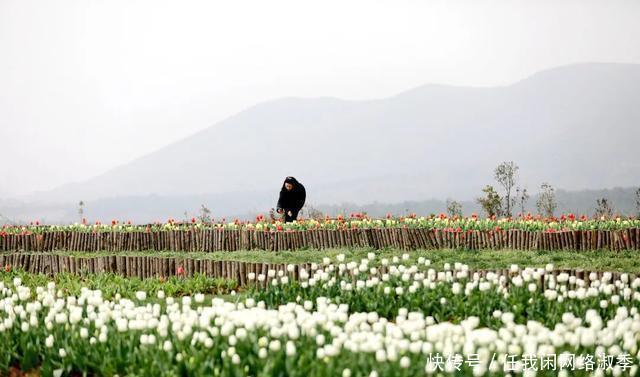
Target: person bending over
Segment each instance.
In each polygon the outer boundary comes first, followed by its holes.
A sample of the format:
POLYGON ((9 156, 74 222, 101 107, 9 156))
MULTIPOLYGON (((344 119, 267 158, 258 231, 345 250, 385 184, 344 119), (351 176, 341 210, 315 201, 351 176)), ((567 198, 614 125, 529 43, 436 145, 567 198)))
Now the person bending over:
POLYGON ((291 222, 297 219, 298 214, 305 202, 306 196, 306 192, 304 186, 293 177, 289 176, 285 180, 281 189, 277 206, 277 212, 280 214, 284 214, 285 222, 291 222))

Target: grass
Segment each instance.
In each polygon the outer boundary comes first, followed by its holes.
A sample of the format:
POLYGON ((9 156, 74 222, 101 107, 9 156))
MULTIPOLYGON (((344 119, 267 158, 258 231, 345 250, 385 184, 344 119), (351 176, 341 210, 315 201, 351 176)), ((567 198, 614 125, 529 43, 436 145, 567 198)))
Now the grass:
POLYGON ((182 278, 174 276, 165 279, 157 277, 150 278, 126 277, 111 273, 102 273, 83 276, 69 273, 59 273, 52 277, 47 275, 28 273, 22 270, 14 270, 10 272, 0 272, 0 281, 9 287, 15 278, 20 278, 23 285, 34 290, 38 287, 46 287, 48 283, 52 281, 56 283, 56 289, 60 289, 64 295, 80 296, 82 286, 93 290, 100 289, 104 298, 111 299, 117 294, 131 299, 137 291, 145 291, 153 298, 159 290, 163 290, 166 295, 176 297, 201 293, 211 295, 229 295, 231 291, 237 289, 236 281, 198 275, 182 278))
POLYGON ((633 273, 640 273, 640 251, 626 251, 616 252, 607 250, 589 251, 533 251, 511 250, 424 250, 406 251, 395 249, 374 250, 369 248, 357 248, 351 249, 338 249, 316 250, 308 249, 276 252, 259 250, 226 252, 177 252, 173 251, 153 252, 55 252, 56 254, 83 257, 106 256, 114 255, 153 256, 181 258, 208 259, 226 261, 237 261, 257 263, 288 264, 293 264, 322 261, 323 256, 333 258, 339 254, 345 254, 347 260, 357 260, 366 257, 369 252, 374 252, 381 258, 391 258, 408 252, 411 260, 417 260, 420 256, 432 260, 432 265, 436 268, 442 267, 446 263, 460 262, 467 264, 472 268, 479 269, 492 269, 507 268, 512 264, 517 264, 521 266, 542 267, 549 263, 553 263, 556 268, 581 268, 586 270, 617 271, 633 273))

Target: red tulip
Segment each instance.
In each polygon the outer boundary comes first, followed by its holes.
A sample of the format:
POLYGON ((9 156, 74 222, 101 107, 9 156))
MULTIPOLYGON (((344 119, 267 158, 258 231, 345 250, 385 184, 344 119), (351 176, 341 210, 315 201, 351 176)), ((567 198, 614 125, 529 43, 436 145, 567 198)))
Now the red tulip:
POLYGON ((177 269, 177 275, 182 276, 185 274, 185 270, 183 266, 181 264, 177 269))
POLYGON ((11 267, 8 263, 5 267, 5 272, 7 272, 7 273, 11 271, 11 267))

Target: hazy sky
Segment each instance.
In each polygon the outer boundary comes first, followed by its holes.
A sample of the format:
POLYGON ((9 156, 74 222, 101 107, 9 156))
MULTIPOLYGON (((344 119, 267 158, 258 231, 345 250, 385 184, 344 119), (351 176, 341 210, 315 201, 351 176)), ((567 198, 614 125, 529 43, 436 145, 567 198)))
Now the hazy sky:
POLYGON ((180 139, 259 102, 283 96, 331 96, 349 99, 382 98, 425 83, 492 86, 511 83, 542 69, 576 62, 640 62, 640 1, 589 0, 473 1, 308 1, 76 0, 0 0, 0 195, 21 194, 91 177, 180 139))

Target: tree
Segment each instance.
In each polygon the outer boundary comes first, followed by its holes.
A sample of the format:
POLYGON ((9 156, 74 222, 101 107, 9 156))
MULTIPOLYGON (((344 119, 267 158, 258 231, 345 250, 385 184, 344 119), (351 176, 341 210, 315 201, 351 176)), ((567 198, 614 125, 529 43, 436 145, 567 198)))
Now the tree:
POLYGON ((80 218, 80 222, 83 223, 84 213, 84 207, 85 203, 81 200, 78 205, 78 213, 80 218))
POLYGON ((308 203, 307 202, 301 212, 305 217, 316 220, 320 220, 325 218, 325 216, 323 212, 312 205, 308 203))
POLYGON ((613 215, 613 209, 607 198, 600 198, 602 199, 597 199, 597 204, 595 212, 595 216, 599 218, 603 217, 606 218, 611 218, 613 215))
POLYGON ((522 189, 522 190, 518 187, 516 190, 516 196, 518 199, 520 207, 521 213, 524 216, 526 204, 530 197, 528 193, 526 188, 522 189))
POLYGON ((458 202, 454 200, 447 199, 446 204, 447 208, 447 212, 450 217, 455 217, 455 216, 459 217, 459 218, 463 216, 463 209, 462 205, 458 202))
POLYGON ((640 218, 640 187, 636 190, 635 195, 636 209, 637 217, 640 218))
MULTIPOLYGON (((6 216, 0 213, 0 220, 4 219, 3 220, 4 222, 11 225, 15 225, 17 224, 15 220, 13 220, 6 216)), ((0 221, 0 225, 2 222, 3 221, 0 221)))
POLYGON ((210 209, 203 204, 202 204, 200 209, 199 212, 199 221, 202 223, 207 223, 211 222, 211 216, 210 218, 211 211, 210 209))
POLYGON ((500 196, 491 185, 488 185, 482 190, 485 195, 484 197, 478 198, 476 199, 486 213, 490 217, 495 216, 499 216, 501 213, 502 199, 500 196))
POLYGON ((517 182, 517 172, 519 168, 513 161, 500 163, 494 172, 494 178, 503 188, 505 192, 503 199, 503 215, 511 217, 512 215, 512 209, 515 205, 515 198, 513 198, 511 193, 517 182))
POLYGON ((539 214, 548 217, 553 217, 555 211, 557 207, 557 205, 555 193, 555 189, 551 185, 547 183, 543 183, 540 187, 541 191, 539 194, 536 204, 537 209, 539 214))

